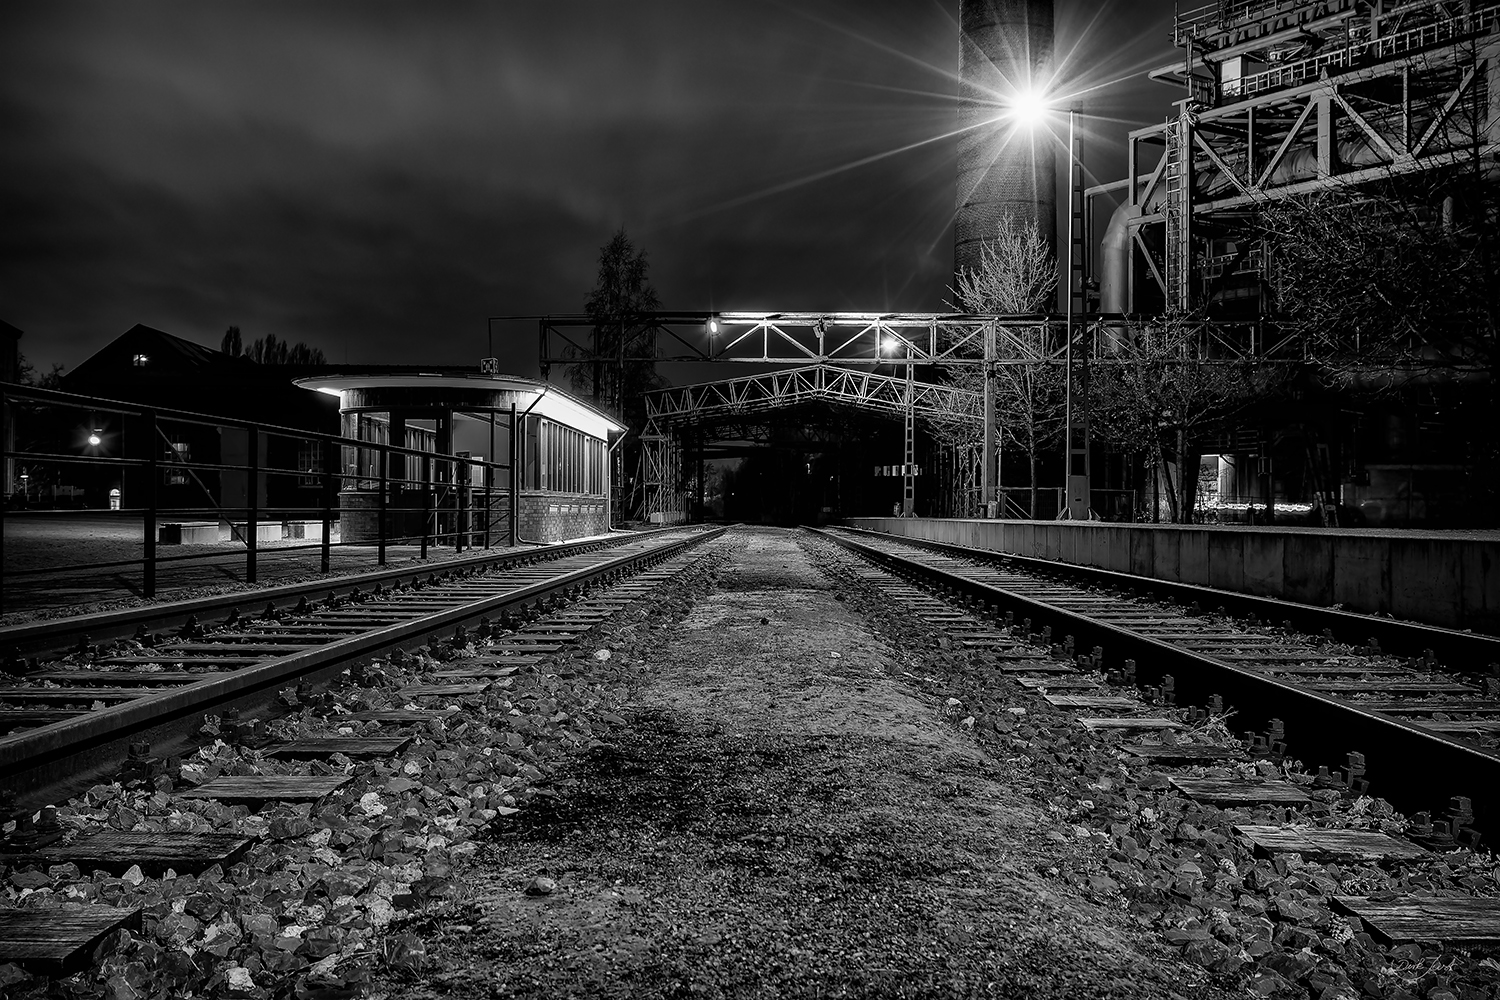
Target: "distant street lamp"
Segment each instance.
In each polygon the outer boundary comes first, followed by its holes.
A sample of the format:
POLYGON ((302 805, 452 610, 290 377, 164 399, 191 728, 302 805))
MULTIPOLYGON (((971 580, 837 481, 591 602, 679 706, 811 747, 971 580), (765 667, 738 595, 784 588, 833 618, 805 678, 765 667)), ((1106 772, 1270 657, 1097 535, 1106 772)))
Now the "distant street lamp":
MULTIPOLYGON (((1086 435, 1080 447, 1075 449, 1073 422, 1073 349, 1074 315, 1073 304, 1074 242, 1072 230, 1074 174, 1080 167, 1075 136, 1077 109, 1070 107, 1067 112, 1068 134, 1069 219, 1064 289, 1065 309, 1065 401, 1064 444, 1065 500, 1069 518, 1086 520, 1089 516, 1091 485, 1089 479, 1086 435), (1074 460, 1081 455, 1081 463, 1074 460)), ((1008 105, 1013 118, 1022 125, 1033 126, 1044 121, 1050 107, 1044 95, 1033 91, 1025 91, 1017 94, 1008 105)), ((985 455, 986 470, 994 459, 992 452, 985 455)), ((987 397, 989 393, 989 374, 987 369, 985 384, 987 397)))
POLYGON ((94 428, 87 438, 88 444, 92 447, 98 447, 102 442, 100 431, 100 429, 94 428))
POLYGON ((910 517, 914 515, 914 479, 915 475, 914 432, 914 361, 911 343, 902 337, 886 334, 878 339, 877 354, 892 355, 893 362, 898 352, 905 355, 905 383, 903 397, 904 420, 903 473, 903 497, 900 509, 901 516, 910 517))

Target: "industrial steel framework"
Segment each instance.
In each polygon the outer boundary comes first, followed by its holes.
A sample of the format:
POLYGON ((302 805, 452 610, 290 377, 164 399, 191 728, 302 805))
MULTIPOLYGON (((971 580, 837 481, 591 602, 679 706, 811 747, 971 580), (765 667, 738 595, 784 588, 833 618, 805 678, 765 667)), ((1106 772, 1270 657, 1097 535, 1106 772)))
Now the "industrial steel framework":
POLYGON ((903 507, 908 513, 913 509, 915 464, 915 424, 919 418, 931 424, 980 423, 984 405, 982 395, 949 385, 920 382, 913 377, 913 365, 902 362, 907 374, 900 378, 825 364, 818 364, 719 381, 663 389, 648 394, 644 457, 648 512, 663 515, 680 507, 679 477, 683 459, 683 428, 725 418, 733 418, 813 402, 822 402, 902 416, 904 424, 903 507))
MULTIPOLYGON (((1067 350, 1067 323, 1053 316, 1008 317, 941 313, 785 312, 657 312, 628 318, 618 342, 632 344, 637 354, 601 359, 608 363, 733 362, 796 368, 652 394, 647 407, 655 407, 642 434, 641 480, 644 488, 644 515, 670 521, 684 508, 679 484, 683 458, 680 429, 719 406, 785 406, 812 398, 902 415, 904 424, 903 507, 912 511, 915 486, 915 432, 917 420, 994 423, 981 418, 994 409, 981 395, 915 379, 917 367, 943 368, 976 365, 1060 363, 1067 350), (889 364, 904 370, 904 379, 859 371, 889 364)), ((539 323, 539 359, 544 380, 555 365, 596 358, 593 321, 577 315, 542 317, 539 323)), ((993 499, 996 445, 991 432, 973 456, 962 448, 951 464, 966 481, 977 467, 981 501, 993 499)), ((1087 331, 1074 327, 1075 342, 1081 350, 1087 331)))
MULTIPOLYGON (((902 416, 904 424, 903 501, 909 510, 915 489, 915 428, 917 422, 978 422, 992 432, 952 451, 943 463, 955 478, 947 493, 984 502, 996 500, 998 444, 993 433, 993 397, 915 378, 918 368, 939 374, 959 367, 1065 363, 1070 328, 1075 361, 1106 365, 1129 356, 1131 341, 1126 317, 1094 314, 1071 325, 1061 316, 1004 316, 942 313, 784 312, 653 312, 627 318, 619 343, 631 344, 635 353, 599 359, 593 347, 594 322, 579 314, 539 318, 539 359, 544 380, 558 364, 651 362, 656 363, 720 362, 783 367, 747 377, 651 392, 639 470, 644 495, 639 515, 671 522, 687 509, 680 483, 689 426, 727 413, 763 411, 814 398, 902 416), (869 371, 880 365, 894 365, 905 377, 883 376, 869 371)), ((1300 363, 1305 358, 1303 342, 1261 322, 1196 322, 1195 357, 1225 362, 1300 363)), ((971 507, 960 499, 949 502, 955 511, 971 507)))
POLYGON ((1500 4, 1455 0, 1229 0, 1178 13, 1175 42, 1186 51, 1182 61, 1153 72, 1152 77, 1185 89, 1178 114, 1164 123, 1130 133, 1128 181, 1091 190, 1091 195, 1126 186, 1129 262, 1124 311, 1148 310, 1153 303, 1137 300, 1139 288, 1155 286, 1167 310, 1190 311, 1237 294, 1253 299, 1266 263, 1251 223, 1256 206, 1267 201, 1491 160, 1500 148, 1500 4))

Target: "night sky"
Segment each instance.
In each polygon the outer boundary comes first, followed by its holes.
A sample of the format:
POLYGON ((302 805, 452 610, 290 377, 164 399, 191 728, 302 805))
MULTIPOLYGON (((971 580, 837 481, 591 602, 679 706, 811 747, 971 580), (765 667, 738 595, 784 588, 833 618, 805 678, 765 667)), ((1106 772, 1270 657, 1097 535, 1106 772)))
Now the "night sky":
MULTIPOLYGON (((0 318, 26 331, 21 348, 39 369, 76 364, 138 321, 215 347, 226 326, 319 346, 336 363, 472 363, 483 354, 487 315, 578 312, 594 281, 598 249, 620 225, 649 256, 653 281, 666 309, 941 310, 952 269, 955 98, 958 56, 957 1, 769 3, 758 0, 565 3, 98 2, 6 0, 0 21, 0 318)), ((1125 132, 1163 119, 1179 94, 1141 74, 1172 59, 1171 0, 1058 0, 1059 92, 1084 92, 1090 171, 1103 181, 1123 177, 1125 132)), ((507 371, 535 372, 535 324, 514 324, 495 347, 507 371)))

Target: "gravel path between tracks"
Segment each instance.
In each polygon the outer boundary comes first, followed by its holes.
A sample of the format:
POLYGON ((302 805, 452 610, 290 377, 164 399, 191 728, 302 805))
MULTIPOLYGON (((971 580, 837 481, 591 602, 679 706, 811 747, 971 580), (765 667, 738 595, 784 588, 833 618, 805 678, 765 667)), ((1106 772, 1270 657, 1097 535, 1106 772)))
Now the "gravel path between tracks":
POLYGON ((786 531, 740 531, 716 588, 647 652, 645 681, 622 712, 629 723, 559 769, 577 784, 515 818, 466 872, 472 895, 424 924, 428 962, 376 984, 387 997, 1205 997, 1225 996, 1126 913, 1082 891, 1064 875, 1077 862, 1077 841, 1046 836, 1055 824, 1019 787, 1013 767, 985 752, 902 667, 902 655, 878 639, 786 531))

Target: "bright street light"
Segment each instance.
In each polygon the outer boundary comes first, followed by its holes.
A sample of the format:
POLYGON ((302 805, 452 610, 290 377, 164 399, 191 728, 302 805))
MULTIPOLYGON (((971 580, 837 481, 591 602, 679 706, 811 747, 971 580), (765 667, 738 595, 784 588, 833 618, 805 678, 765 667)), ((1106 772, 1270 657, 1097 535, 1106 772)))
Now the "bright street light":
POLYGON ((1048 102, 1043 94, 1037 91, 1026 90, 1018 92, 1009 104, 1012 115, 1016 121, 1029 127, 1037 125, 1045 118, 1049 108, 1048 102))
POLYGON ((96 447, 100 445, 102 440, 99 429, 94 429, 89 435, 87 440, 89 445, 96 447))

